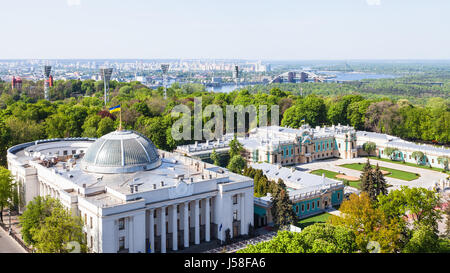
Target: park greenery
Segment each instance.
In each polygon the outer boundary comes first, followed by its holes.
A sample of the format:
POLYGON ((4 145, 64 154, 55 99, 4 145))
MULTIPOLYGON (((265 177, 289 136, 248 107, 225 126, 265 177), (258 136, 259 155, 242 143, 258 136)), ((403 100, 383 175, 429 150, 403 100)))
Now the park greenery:
POLYGON ((0 167, 0 222, 4 223, 3 222, 3 210, 8 207, 10 209, 13 205, 13 200, 15 195, 17 194, 11 173, 9 170, 3 167, 0 167))
MULTIPOLYGON (((372 200, 367 193, 363 192, 359 195, 353 194, 340 205, 341 216, 315 217, 319 220, 315 223, 310 223, 300 232, 292 232, 285 230, 279 230, 277 235, 272 240, 256 244, 239 251, 241 253, 365 253, 370 252, 393 253, 450 253, 450 240, 448 236, 450 224, 447 220, 447 235, 439 236, 436 223, 441 219, 443 211, 436 209, 440 205, 437 193, 423 188, 414 188, 402 187, 401 189, 392 191, 388 194, 381 194, 377 200, 372 200)), ((449 208, 444 213, 449 214, 449 208)))
POLYGON ((24 212, 20 217, 21 232, 24 242, 40 253, 65 253, 73 251, 87 252, 86 239, 82 230, 83 224, 82 219, 78 216, 73 216, 71 211, 67 209, 61 204, 59 200, 49 197, 36 196, 32 201, 28 203, 24 212), (72 249, 70 244, 75 244, 79 246, 79 249, 72 249))
MULTIPOLYGON (((107 108, 118 104, 122 104, 122 120, 124 129, 133 129, 149 137, 159 149, 172 150, 178 145, 192 143, 192 140, 174 140, 170 129, 178 118, 172 117, 171 112, 174 106, 182 104, 193 110, 195 97, 201 97, 203 110, 208 105, 215 104, 225 109, 227 105, 254 105, 258 110, 260 105, 268 105, 268 120, 271 120, 271 105, 279 105, 279 119, 283 126, 297 127, 305 123, 315 126, 338 124, 349 124, 357 129, 390 134, 410 140, 446 144, 450 144, 450 105, 448 97, 448 85, 429 87, 429 93, 438 88, 440 97, 427 98, 419 104, 404 98, 400 99, 393 97, 384 89, 383 80, 370 82, 373 86, 380 85, 372 91, 387 95, 383 97, 365 96, 364 88, 349 84, 321 83, 305 83, 301 85, 303 96, 299 95, 300 84, 284 84, 258 85, 227 93, 219 93, 207 92, 202 84, 183 84, 175 83, 168 88, 168 100, 163 100, 163 88, 151 89, 139 82, 122 82, 110 81, 111 99, 107 106, 103 106, 103 82, 91 80, 57 80, 50 90, 51 101, 43 100, 42 81, 34 82, 25 80, 21 90, 11 88, 10 83, 0 82, 0 164, 6 166, 6 149, 13 145, 38 139, 72 137, 99 137, 118 128, 119 119, 116 114, 109 114, 107 108)), ((413 94, 428 87, 407 84, 399 88, 405 92, 413 94)), ((212 117, 203 117, 202 123, 206 123, 212 117)), ((192 123, 191 133, 192 137, 194 128, 192 123)))

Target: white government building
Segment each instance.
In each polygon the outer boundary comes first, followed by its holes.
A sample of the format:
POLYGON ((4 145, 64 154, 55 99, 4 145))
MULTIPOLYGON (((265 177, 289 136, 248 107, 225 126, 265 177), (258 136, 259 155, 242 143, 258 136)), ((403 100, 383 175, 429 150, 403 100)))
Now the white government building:
POLYGON ((250 226, 254 224, 253 189, 253 179, 232 173, 225 169, 194 159, 156 149, 152 142, 144 136, 133 131, 115 131, 98 139, 86 138, 57 139, 43 140, 18 145, 9 149, 7 154, 8 166, 19 185, 22 197, 26 204, 37 196, 51 196, 58 199, 75 214, 81 216, 84 221, 85 238, 90 251, 114 253, 119 252, 160 252, 175 251, 215 239, 225 240, 225 231, 229 229, 231 237, 247 234, 250 226))

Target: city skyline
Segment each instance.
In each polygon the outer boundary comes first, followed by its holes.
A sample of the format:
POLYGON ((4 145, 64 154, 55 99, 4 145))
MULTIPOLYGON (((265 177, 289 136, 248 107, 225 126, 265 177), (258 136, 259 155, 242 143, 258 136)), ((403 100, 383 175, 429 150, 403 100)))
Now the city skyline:
POLYGON ((352 0, 334 1, 329 0, 315 1, 276 1, 248 1, 241 3, 233 0, 224 2, 192 1, 188 3, 180 1, 131 1, 124 3, 117 1, 50 0, 38 1, 21 0, 2 4, 0 22, 7 27, 3 32, 3 37, 10 37, 7 43, 0 44, 0 59, 228 59, 273 60, 423 60, 450 59, 450 52, 444 50, 450 46, 450 38, 445 34, 450 24, 450 19, 444 14, 450 7, 449 2, 434 0, 432 5, 423 1, 352 0))

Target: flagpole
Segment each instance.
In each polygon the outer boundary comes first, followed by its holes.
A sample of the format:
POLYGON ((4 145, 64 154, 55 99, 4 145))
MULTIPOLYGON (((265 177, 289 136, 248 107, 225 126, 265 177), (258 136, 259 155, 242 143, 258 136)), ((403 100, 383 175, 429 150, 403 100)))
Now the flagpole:
POLYGON ((119 131, 122 131, 122 121, 121 108, 120 111, 120 120, 119 127, 119 131))

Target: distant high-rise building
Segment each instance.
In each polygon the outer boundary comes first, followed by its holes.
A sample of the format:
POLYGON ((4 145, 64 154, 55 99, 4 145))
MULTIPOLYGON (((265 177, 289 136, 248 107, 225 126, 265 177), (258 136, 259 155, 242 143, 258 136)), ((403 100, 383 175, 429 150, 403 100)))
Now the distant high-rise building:
POLYGON ((22 86, 22 81, 20 77, 17 77, 17 78, 13 76, 11 83, 12 89, 16 89, 21 90, 22 86))
POLYGON ((300 82, 302 83, 307 81, 308 75, 307 73, 303 72, 301 72, 300 77, 300 82))
POLYGON ((291 83, 295 83, 295 77, 296 73, 294 72, 288 72, 288 82, 291 83))
POLYGON ((49 87, 52 86, 53 84, 53 80, 49 80, 52 67, 50 66, 44 66, 44 96, 46 100, 49 100, 49 87), (51 82, 51 85, 50 84, 51 82))
POLYGON ((167 75, 170 65, 168 64, 161 64, 161 69, 163 73, 163 77, 164 93, 164 99, 167 99, 167 75))
POLYGON ((101 68, 100 70, 100 74, 101 78, 104 82, 104 104, 106 105, 109 99, 109 81, 110 81, 113 70, 113 68, 101 68))

